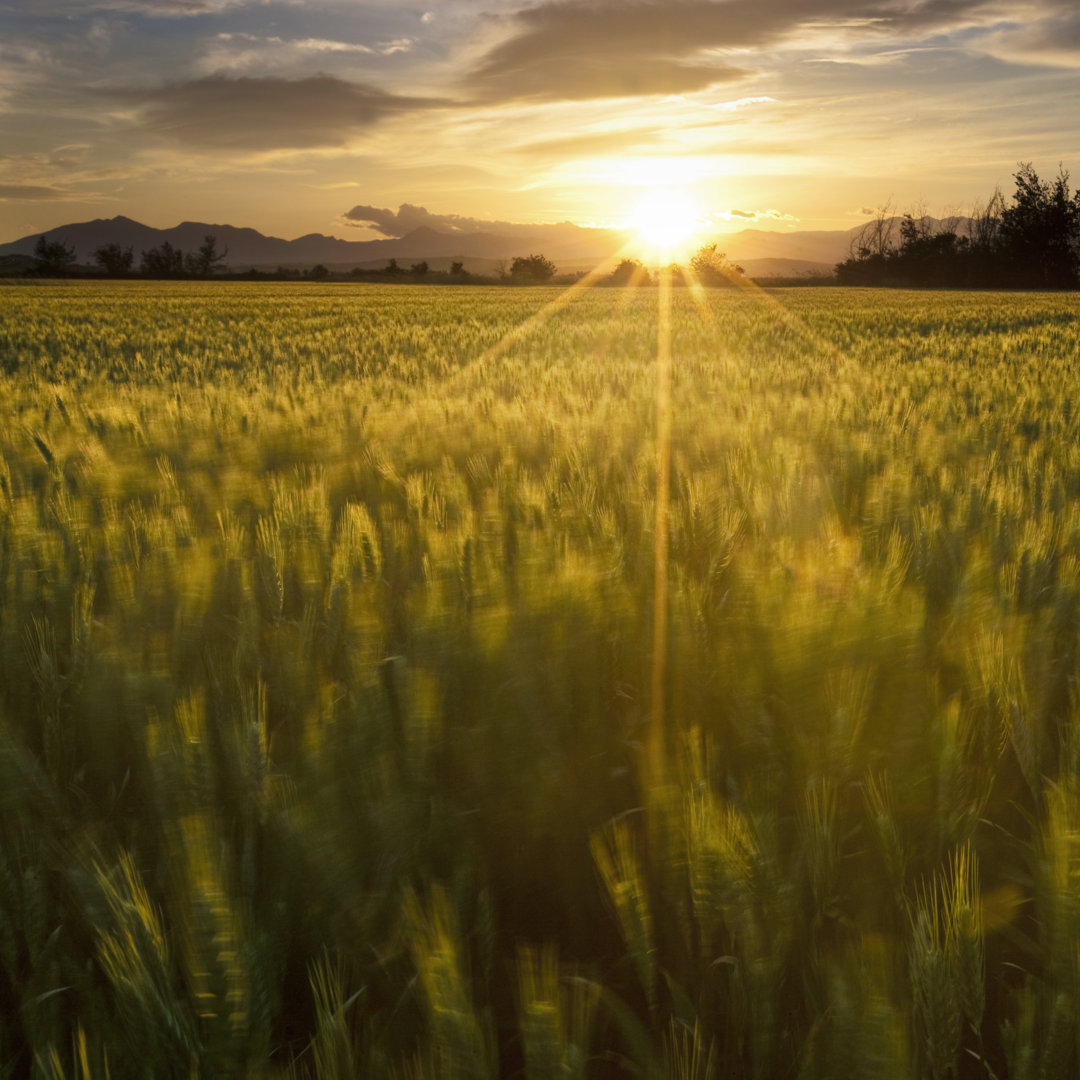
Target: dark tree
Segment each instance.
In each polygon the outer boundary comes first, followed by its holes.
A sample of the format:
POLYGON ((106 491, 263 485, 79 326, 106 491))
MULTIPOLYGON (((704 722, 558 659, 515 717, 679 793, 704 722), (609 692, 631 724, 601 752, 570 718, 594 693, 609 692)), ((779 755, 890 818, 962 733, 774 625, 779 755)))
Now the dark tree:
POLYGON ((508 277, 513 284, 543 284, 549 282, 556 273, 557 268, 553 262, 541 254, 533 254, 526 257, 516 257, 511 264, 508 277))
POLYGON ((180 276, 184 271, 184 261, 183 252, 178 249, 174 249, 170 243, 166 241, 159 246, 146 251, 141 252, 140 272, 149 277, 171 277, 180 276))
POLYGON ((1070 288, 1077 285, 1080 266, 1080 193, 1070 194, 1068 172, 1061 169, 1053 182, 1042 181, 1029 163, 1022 163, 1014 177, 1016 185, 1012 203, 1001 214, 1000 236, 1002 248, 1017 272, 1018 283, 1042 287, 1070 288))
POLYGON ((966 235, 971 249, 985 253, 994 251, 1000 245, 1001 225, 1006 203, 1000 189, 996 189, 984 205, 975 205, 969 218, 966 235))
POLYGON ((937 222, 923 214, 906 213, 902 218, 885 217, 885 211, 861 233, 853 245, 852 256, 835 267, 840 283, 868 285, 927 285, 1061 288, 1080 287, 1080 193, 1070 192, 1068 173, 1061 168, 1055 181, 1042 181, 1030 164, 1021 163, 1014 175, 1016 189, 1008 206, 999 191, 994 193, 984 206, 976 207, 967 221, 937 222))
POLYGON ((130 273, 133 265, 133 252, 131 248, 121 248, 117 243, 109 243, 97 249, 94 253, 93 258, 104 274, 113 277, 121 277, 130 273))
POLYGON ((305 275, 314 280, 322 280, 328 278, 331 272, 322 263, 314 265, 305 275))
POLYGON ((425 260, 411 265, 410 272, 415 276, 421 277, 426 275, 429 269, 429 265, 425 260))
POLYGON ((909 213, 904 215, 900 223, 900 246, 895 255, 895 262, 899 276, 905 283, 915 285, 935 285, 946 284, 957 272, 959 261, 968 241, 958 236, 954 229, 941 228, 924 213, 918 217, 909 213))
POLYGON ((455 277, 462 277, 467 276, 465 271, 463 262, 459 261, 455 261, 451 263, 450 270, 450 274, 455 277))
POLYGON ((60 240, 50 241, 44 236, 40 236, 35 247, 34 254, 39 263, 39 271, 45 275, 62 275, 75 260, 76 256, 74 249, 60 240))
POLYGON ((209 277, 221 266, 228 254, 228 248, 221 252, 216 251, 216 237, 212 235, 207 235, 196 253, 187 255, 184 259, 184 268, 186 272, 194 276, 203 277, 209 277))
POLYGON ((391 258, 388 263, 383 272, 389 275, 397 275, 402 273, 402 269, 398 264, 396 258, 391 258))

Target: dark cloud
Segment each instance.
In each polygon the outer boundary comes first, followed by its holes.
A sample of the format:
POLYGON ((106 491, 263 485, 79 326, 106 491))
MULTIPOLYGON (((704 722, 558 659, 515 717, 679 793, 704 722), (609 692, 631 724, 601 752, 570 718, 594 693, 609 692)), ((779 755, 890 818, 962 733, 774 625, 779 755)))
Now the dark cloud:
POLYGON ((387 237, 399 238, 423 226, 437 231, 462 234, 481 233, 497 233, 503 236, 534 236, 540 228, 548 232, 562 230, 568 233, 578 233, 579 227, 568 222, 551 225, 524 224, 472 218, 454 214, 436 214, 419 205, 401 204, 397 212, 389 209, 362 205, 355 206, 343 215, 345 223, 357 226, 369 226, 387 237))
POLYGON ((1012 38, 1019 47, 1037 55, 1042 52, 1054 54, 1073 53, 1080 59, 1080 12, 1075 8, 1069 8, 1050 18, 1033 22, 1018 28, 1011 34, 1004 35, 1006 43, 1012 38))
POLYGON ((703 58, 703 50, 745 49, 774 43, 802 31, 832 25, 836 31, 885 36, 902 31, 913 33, 929 31, 983 8, 987 0, 768 0, 568 0, 549 0, 505 18, 510 35, 492 48, 465 78, 468 91, 488 100, 536 99, 552 100, 686 92, 751 74, 745 68, 703 58))
POLYGON ((357 227, 368 226, 388 237, 399 237, 419 227, 456 231, 477 231, 481 224, 474 219, 461 217, 457 215, 438 215, 430 213, 426 208, 405 203, 401 205, 398 211, 367 205, 357 205, 344 214, 345 221, 357 227))
POLYGON ((703 45, 702 34, 717 17, 717 5, 701 0, 677 0, 669 4, 633 2, 569 2, 563 0, 527 8, 511 16, 512 35, 489 52, 466 78, 467 88, 482 98, 556 100, 687 92, 721 81, 729 81, 749 74, 744 69, 719 63, 707 65, 689 58, 703 45))
POLYGON ((301 149, 344 146, 354 134, 388 116, 435 104, 424 100, 393 95, 373 87, 323 75, 294 80, 272 77, 254 78, 217 76, 145 90, 112 91, 109 96, 136 105, 140 124, 145 129, 178 142, 201 148, 244 150, 301 149))
POLYGON ((0 184, 0 201, 19 200, 37 201, 67 199, 72 198, 72 193, 50 186, 11 184, 0 184))

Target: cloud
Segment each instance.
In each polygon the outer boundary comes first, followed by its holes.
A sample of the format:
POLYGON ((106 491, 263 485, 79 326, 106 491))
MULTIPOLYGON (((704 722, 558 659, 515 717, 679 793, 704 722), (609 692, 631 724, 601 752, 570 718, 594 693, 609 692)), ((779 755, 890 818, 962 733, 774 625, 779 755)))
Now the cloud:
POLYGON ((355 52, 372 55, 376 50, 364 44, 319 38, 307 38, 288 41, 278 36, 265 37, 245 32, 222 32, 216 35, 217 41, 230 43, 235 41, 250 44, 292 48, 302 52, 355 52))
POLYGON ((69 192, 52 186, 15 184, 0 184, 0 201, 12 201, 16 200, 39 201, 70 199, 74 196, 69 192))
POLYGON ((323 75, 293 80, 271 77, 255 78, 217 75, 194 81, 167 85, 159 88, 108 91, 112 98, 135 106, 138 125, 148 131, 195 148, 255 151, 344 146, 358 132, 387 117, 436 104, 426 100, 396 96, 370 86, 323 75))
MULTIPOLYGON (((706 0, 676 0, 672 3, 557 0, 521 10, 506 20, 491 19, 493 27, 508 26, 511 35, 490 49, 465 79, 467 88, 480 98, 499 100, 521 99, 566 100, 691 92, 715 83, 740 79, 751 73, 719 60, 705 64, 691 58, 702 47, 706 24, 716 20, 718 6, 706 0)), ((715 38, 715 31, 704 42, 715 38)))
POLYGON ((513 152, 527 158, 538 158, 549 159, 593 157, 621 151, 626 152, 646 147, 652 150, 665 135, 665 129, 658 127, 616 131, 596 132, 558 137, 527 142, 513 148, 513 152))
POLYGON ((717 220, 745 224, 749 222, 764 221, 773 221, 794 222, 799 220, 795 215, 771 208, 763 210, 754 210, 732 209, 712 215, 717 220))
POLYGON ((725 112, 736 112, 749 106, 758 104, 775 103, 776 99, 770 96, 761 95, 741 98, 729 101, 719 102, 705 106, 710 109, 725 112))
POLYGON ((101 12, 126 12, 148 16, 175 17, 195 16, 219 13, 230 7, 242 6, 250 0, 34 0, 35 15, 62 14, 69 17, 73 14, 83 13, 90 14, 101 12))
POLYGON ((565 58, 554 56, 539 58, 520 68, 499 71, 490 67, 471 80, 471 89, 480 91, 481 99, 502 101, 509 100, 562 101, 693 93, 721 81, 734 81, 749 77, 752 73, 744 68, 729 66, 693 65, 656 57, 643 64, 628 65, 613 63, 604 57, 574 59, 572 70, 567 71, 565 58))
POLYGON ((345 224, 358 227, 369 227, 389 238, 399 238, 419 228, 430 228, 437 231, 462 234, 479 233, 497 233, 504 236, 534 236, 538 230, 580 232, 580 227, 567 222, 551 225, 524 224, 480 219, 453 214, 435 214, 420 206, 404 203, 397 211, 365 205, 356 205, 342 216, 345 224))
POLYGON ((267 36, 243 32, 223 32, 216 35, 213 43, 197 63, 197 69, 209 75, 253 71, 278 71, 290 64, 307 64, 313 57, 325 62, 331 58, 343 58, 351 54, 375 57, 386 57, 411 51, 415 43, 412 38, 400 37, 376 41, 372 44, 334 39, 309 37, 303 38, 286 38, 279 36, 267 36))
POLYGON ((1012 23, 994 28, 978 42, 989 54, 1005 61, 1072 68, 1080 67, 1080 12, 1070 6, 1043 18, 1023 23, 1012 23))
POLYGON ((400 37, 379 44, 376 49, 379 54, 387 56, 411 51, 414 44, 414 39, 407 37, 400 37))
MULTIPOLYGON (((488 17, 488 28, 501 38, 488 48, 464 79, 466 88, 481 100, 567 100, 633 95, 684 93, 749 76, 752 72, 733 59, 754 48, 789 43, 841 46, 849 41, 924 35, 956 27, 985 26, 1000 9, 986 0, 830 0, 752 0, 545 0, 508 15, 488 17)), ((1053 10, 1050 0, 1043 0, 1041 11, 1053 10)), ((740 99, 734 107, 760 99, 740 99)))

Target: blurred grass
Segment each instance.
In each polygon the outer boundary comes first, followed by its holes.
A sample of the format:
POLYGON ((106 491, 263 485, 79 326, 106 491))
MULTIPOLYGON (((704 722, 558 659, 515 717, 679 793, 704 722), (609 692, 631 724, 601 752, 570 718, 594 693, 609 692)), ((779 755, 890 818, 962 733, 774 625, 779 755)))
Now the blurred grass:
POLYGON ((757 1077, 1071 1075, 1080 1065, 1080 809, 1080 416, 1080 301, 1073 296, 792 290, 775 294, 674 295, 665 717, 671 771, 661 786, 643 784, 654 622, 656 295, 650 290, 590 292, 491 351, 556 295, 550 290, 70 283, 0 286, 0 1075, 68 1076, 757 1077))

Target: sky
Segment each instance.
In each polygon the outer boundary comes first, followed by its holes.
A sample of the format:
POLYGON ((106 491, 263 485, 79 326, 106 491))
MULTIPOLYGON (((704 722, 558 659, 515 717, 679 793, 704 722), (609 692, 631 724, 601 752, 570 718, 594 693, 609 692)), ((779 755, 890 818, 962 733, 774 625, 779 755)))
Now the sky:
POLYGON ((186 220, 246 226, 286 239, 314 232, 359 240, 398 235, 419 224, 462 232, 501 223, 622 226, 644 200, 682 199, 706 229, 851 229, 884 204, 942 215, 967 212, 999 186, 1008 194, 1019 161, 1053 177, 1061 163, 1080 179, 1080 9, 1075 0, 417 0, 0 0, 0 243, 67 223, 123 214, 162 229, 186 220))

